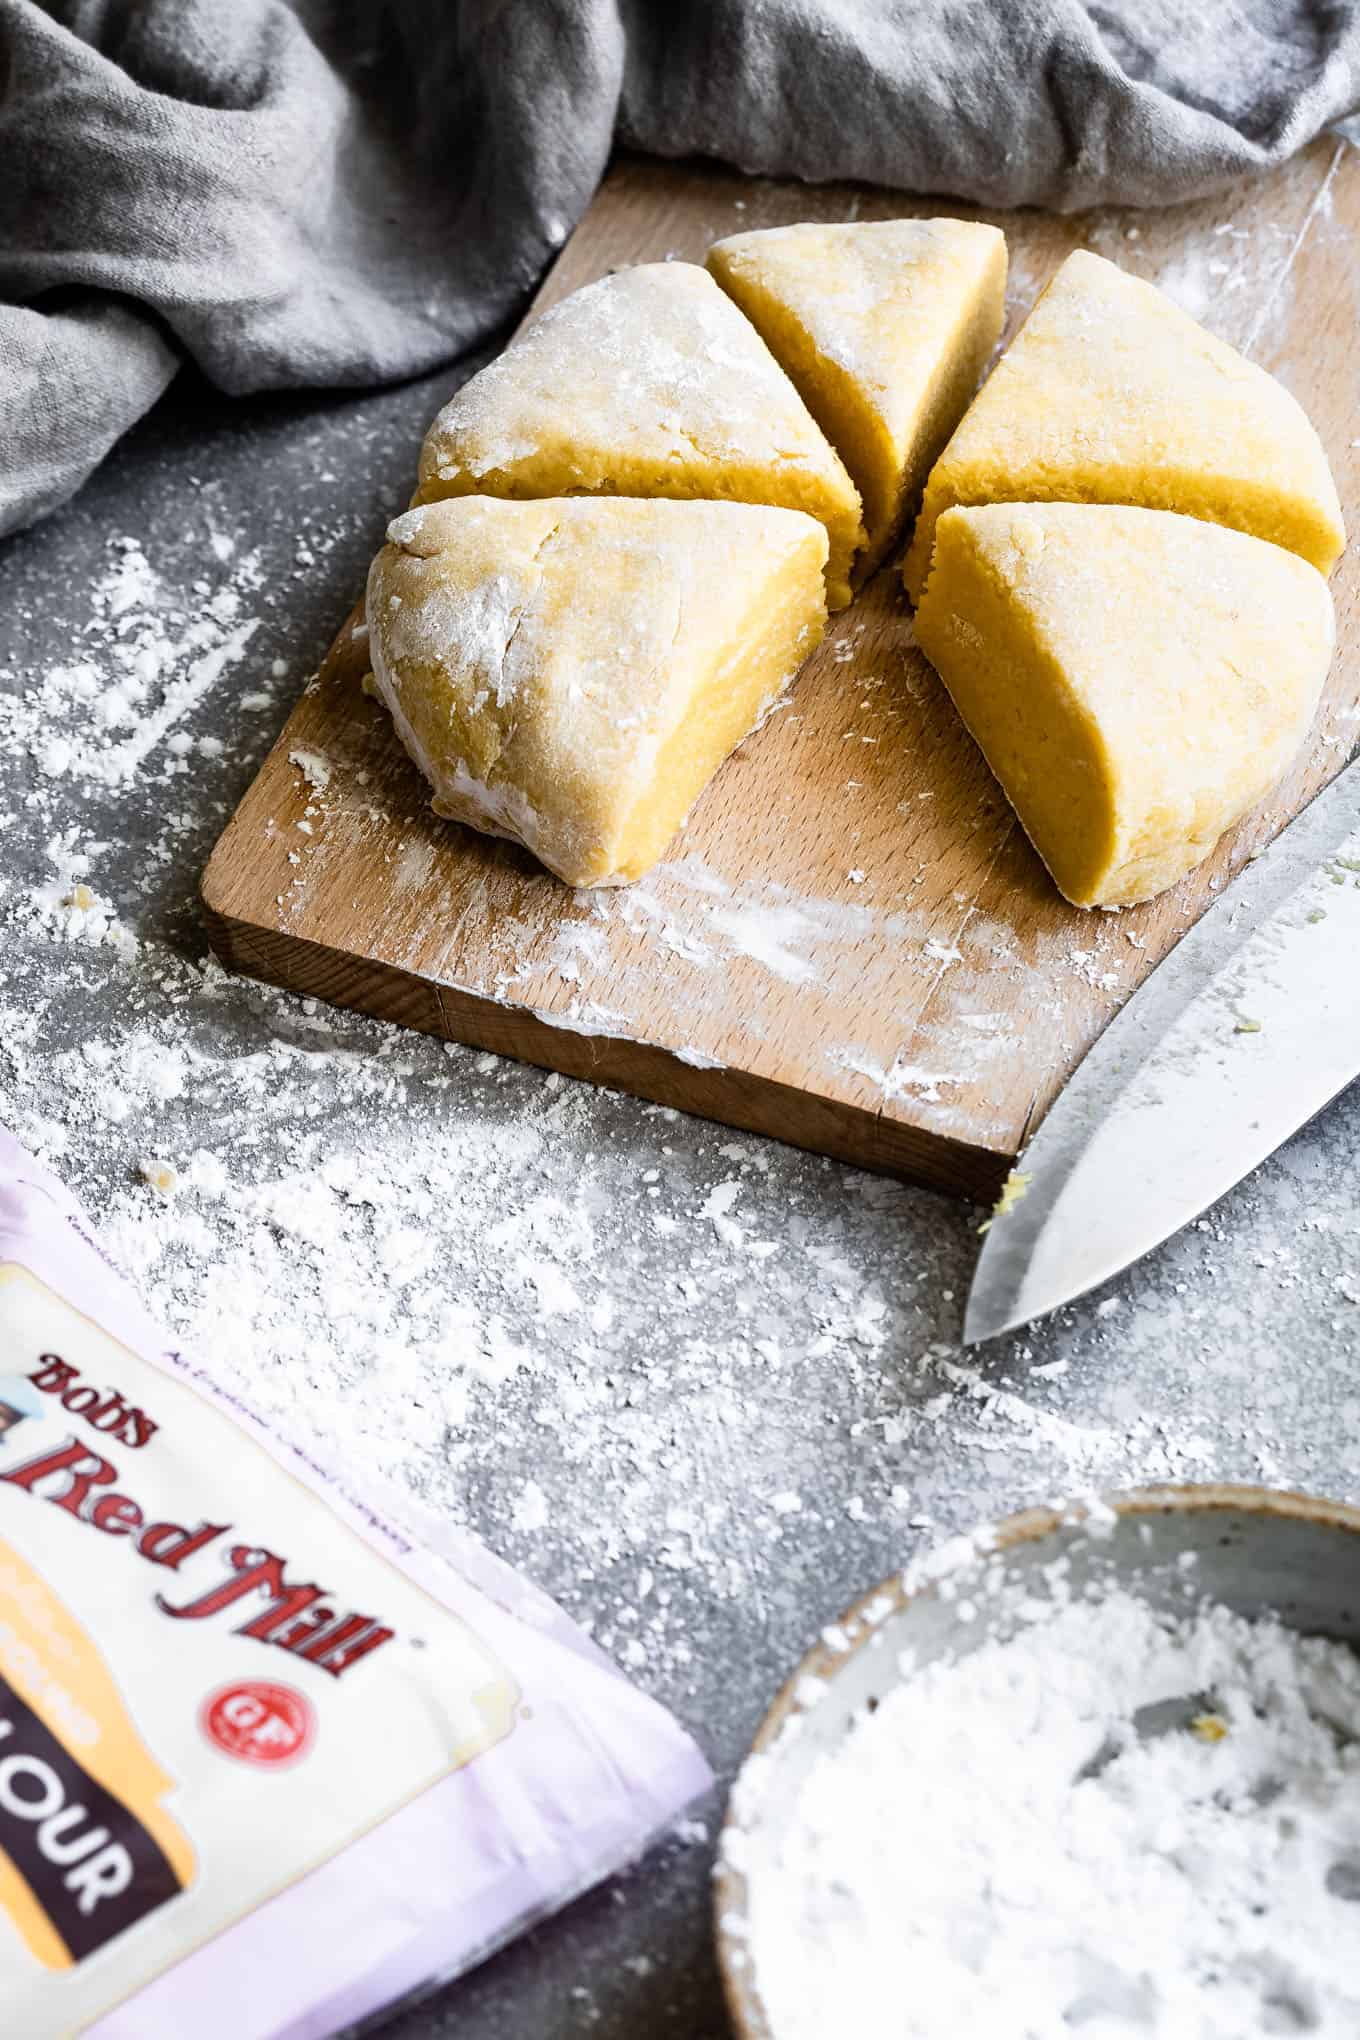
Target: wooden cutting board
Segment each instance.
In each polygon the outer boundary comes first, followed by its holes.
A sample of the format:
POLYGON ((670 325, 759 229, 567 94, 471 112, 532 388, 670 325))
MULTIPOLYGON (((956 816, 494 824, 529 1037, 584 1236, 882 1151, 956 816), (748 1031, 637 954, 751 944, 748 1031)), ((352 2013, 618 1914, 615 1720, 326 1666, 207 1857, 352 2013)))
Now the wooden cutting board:
MULTIPOLYGON (((351 617, 218 844, 202 884, 211 940, 229 965, 279 985, 980 1199, 992 1198, 1030 1128, 1111 1016, 1245 860, 1344 764, 1360 733, 1356 546, 1334 576, 1340 643, 1326 702, 1305 755, 1280 791, 1202 869, 1157 903, 1121 913, 1080 913, 1058 897, 912 637, 911 616, 893 572, 883 571, 838 620, 783 711, 721 769, 658 870, 628 890, 571 893, 516 848, 436 820, 382 709, 360 691, 367 658, 351 617)), ((614 169, 541 290, 534 311, 614 267, 669 256, 700 261, 713 238, 782 221, 950 213, 995 218, 1011 245, 1008 338, 1056 264, 1081 244, 1160 284, 1213 330, 1284 380, 1311 415, 1329 452, 1352 530, 1360 497, 1356 340, 1360 327, 1360 154, 1326 137, 1267 182, 1155 214, 1000 215, 861 189, 752 180, 719 169, 624 160, 614 169)))

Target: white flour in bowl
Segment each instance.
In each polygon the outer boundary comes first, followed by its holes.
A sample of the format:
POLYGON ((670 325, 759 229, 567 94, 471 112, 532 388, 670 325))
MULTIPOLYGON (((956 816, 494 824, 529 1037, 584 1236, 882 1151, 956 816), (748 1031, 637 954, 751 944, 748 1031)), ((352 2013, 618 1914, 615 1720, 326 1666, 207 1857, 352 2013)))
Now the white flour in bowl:
MULTIPOLYGON (((891 1693, 806 1775, 776 1867, 750 1872, 750 1967, 778 2040, 1142 2040, 1245 2040, 1254 2035, 1307 2034, 1350 2040, 1360 2033, 1360 1659, 1346 1646, 1236 1616, 1217 1604, 1173 1620, 1120 1589, 1097 1601, 1077 1601, 956 1663, 924 1667, 891 1693)), ((744 1824, 763 1783, 757 1756, 734 1804, 744 1824)))

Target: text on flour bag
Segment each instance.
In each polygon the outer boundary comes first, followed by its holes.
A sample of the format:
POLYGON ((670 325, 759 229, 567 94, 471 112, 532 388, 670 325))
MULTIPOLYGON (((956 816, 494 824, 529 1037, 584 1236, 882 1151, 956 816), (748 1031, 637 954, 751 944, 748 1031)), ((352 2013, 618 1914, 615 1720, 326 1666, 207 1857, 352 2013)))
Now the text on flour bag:
POLYGON ((35 2040, 82 2031, 117 2040, 323 2035, 464 1970, 523 1926, 631 1857, 711 1781, 700 1753, 662 1709, 632 1687, 556 1607, 477 1544, 439 1522, 398 1523, 338 1467, 313 1464, 263 1430, 168 1346, 61 1187, 0 1130, 0 1993, 4 2030, 35 2040))

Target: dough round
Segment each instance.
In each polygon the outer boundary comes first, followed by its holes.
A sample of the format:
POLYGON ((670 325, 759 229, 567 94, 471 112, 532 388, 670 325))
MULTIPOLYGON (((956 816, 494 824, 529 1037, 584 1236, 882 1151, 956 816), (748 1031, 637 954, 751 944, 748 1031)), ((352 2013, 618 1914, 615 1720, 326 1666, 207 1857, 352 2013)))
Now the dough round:
POLYGON ((843 459, 863 499, 868 545, 857 572, 867 575, 889 551, 934 462, 959 420, 1002 331, 1007 265, 1005 238, 997 228, 975 222, 938 218, 798 225, 740 234, 715 243, 707 259, 711 272, 758 330, 843 459))
POLYGON ((438 813, 526 845, 556 875, 577 886, 626 883, 655 863, 719 763, 774 705, 824 632, 826 531, 802 512, 727 503, 582 497, 526 502, 465 496, 409 511, 395 520, 368 576, 367 612, 374 677, 407 749, 434 789, 438 813))
POLYGON ((932 661, 1062 893, 1078 906, 1132 904, 1172 885, 1211 851, 1220 836, 1266 793, 1294 758, 1312 719, 1333 650, 1333 609, 1326 582, 1313 567, 1279 547, 1195 518, 1141 508, 1058 504, 1002 504, 947 510, 939 521, 933 570, 916 618, 916 640, 932 661))
POLYGON ((1139 505, 1177 511, 1269 539, 1329 574, 1346 541, 1337 494, 1318 435, 1294 398, 1271 376, 1204 329, 1155 288, 1086 250, 1077 250, 1060 267, 954 434, 930 476, 904 571, 908 592, 917 601, 929 573, 936 523, 950 505, 1049 500, 1139 505))

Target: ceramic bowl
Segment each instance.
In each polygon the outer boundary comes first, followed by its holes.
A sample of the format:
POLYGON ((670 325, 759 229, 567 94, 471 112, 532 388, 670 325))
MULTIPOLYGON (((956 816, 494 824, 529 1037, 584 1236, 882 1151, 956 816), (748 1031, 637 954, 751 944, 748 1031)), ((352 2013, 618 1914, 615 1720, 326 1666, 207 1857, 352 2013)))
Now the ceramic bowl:
POLYGON ((1063 1560, 1062 1578, 1073 1591, 1097 1581, 1130 1590, 1158 1608, 1183 1611, 1205 1597, 1249 1618, 1270 1613, 1302 1633, 1328 1636, 1360 1647, 1360 1510, 1306 1496, 1242 1486, 1194 1485, 1137 1489, 1064 1510, 1033 1509, 946 1546, 916 1570, 893 1576, 854 1604, 804 1659, 778 1695, 754 1740, 751 1765, 734 1795, 723 1830, 716 1886, 717 1946, 729 2011, 739 2040, 779 2040, 765 2013, 759 1976, 748 1951, 748 1889, 777 1856, 805 1774, 816 1759, 843 1739, 854 1720, 910 1675, 899 1662, 907 1652, 913 1667, 962 1658, 993 1637, 1012 1633, 1017 1603, 1030 1597, 1051 1598, 1050 1567, 1063 1560))

